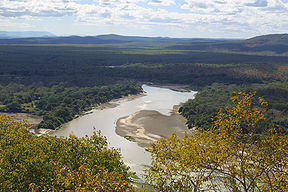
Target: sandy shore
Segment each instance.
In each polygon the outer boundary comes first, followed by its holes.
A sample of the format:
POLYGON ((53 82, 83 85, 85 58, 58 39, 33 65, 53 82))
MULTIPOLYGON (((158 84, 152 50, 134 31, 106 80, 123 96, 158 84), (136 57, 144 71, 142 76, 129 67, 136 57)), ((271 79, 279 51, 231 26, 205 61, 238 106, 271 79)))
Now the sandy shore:
POLYGON ((190 87, 189 85, 177 84, 157 84, 157 83, 155 84, 147 83, 149 86, 162 88, 166 88, 174 91, 181 92, 190 92, 191 90, 190 91, 190 87))
POLYGON ((1 111, 1 115, 2 114, 13 117, 16 121, 24 120, 28 122, 27 123, 31 125, 31 129, 32 128, 38 127, 36 126, 41 122, 43 118, 39 116, 34 115, 26 113, 2 113, 1 111))
POLYGON ((157 111, 149 110, 143 110, 122 118, 117 121, 116 129, 116 133, 121 136, 128 138, 128 139, 136 142, 142 147, 147 147, 153 142, 157 142, 160 138, 164 137, 165 138, 169 136, 174 132, 175 132, 177 136, 182 137, 186 134, 185 133, 191 134, 191 130, 188 130, 186 123, 186 119, 180 115, 177 111, 178 111, 178 106, 175 106, 173 111, 170 116, 163 115, 157 111))
MULTIPOLYGON (((118 99, 114 99, 106 103, 103 103, 95 107, 93 110, 102 110, 108 108, 113 108, 118 106, 118 104, 114 103, 120 101, 127 99, 128 101, 133 100, 135 99, 146 95, 145 93, 138 93, 140 94, 132 95, 124 96, 118 99)), ((89 114, 90 113, 89 111, 85 113, 83 114, 85 115, 87 113, 89 114)))

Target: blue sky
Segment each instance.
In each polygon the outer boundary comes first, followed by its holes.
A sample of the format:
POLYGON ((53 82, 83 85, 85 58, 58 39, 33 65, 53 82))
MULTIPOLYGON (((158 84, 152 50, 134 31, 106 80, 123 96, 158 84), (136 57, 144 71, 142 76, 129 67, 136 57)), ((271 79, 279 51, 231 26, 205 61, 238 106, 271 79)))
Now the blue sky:
POLYGON ((112 34, 146 36, 179 37, 184 37, 191 38, 195 37, 216 38, 244 38, 273 33, 288 33, 288 0, 0 0, 0 31, 48 31, 60 36, 73 35, 89 35, 112 34))

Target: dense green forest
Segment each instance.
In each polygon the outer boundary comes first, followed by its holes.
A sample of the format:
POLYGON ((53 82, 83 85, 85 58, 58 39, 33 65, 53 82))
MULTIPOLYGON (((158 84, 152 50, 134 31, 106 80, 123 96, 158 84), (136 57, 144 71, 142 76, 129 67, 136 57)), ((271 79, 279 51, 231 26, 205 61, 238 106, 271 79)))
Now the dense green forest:
POLYGON ((282 96, 272 91, 268 84, 272 82, 285 82, 288 78, 288 66, 287 34, 262 36, 246 40, 195 39, 150 38, 142 37, 130 37, 111 35, 92 37, 79 37, 75 36, 67 37, 35 38, 11 39, 0 40, 0 83, 1 87, 0 98, 0 107, 2 111, 13 112, 27 112, 44 116, 44 120, 39 126, 53 129, 62 123, 70 120, 77 114, 88 109, 92 106, 124 95, 137 93, 141 90, 139 85, 134 86, 128 83, 147 82, 187 84, 193 89, 202 90, 197 96, 195 101, 190 101, 184 105, 182 113, 188 120, 188 126, 209 126, 210 119, 232 94, 233 91, 243 90, 256 91, 271 103, 271 107, 277 111, 277 125, 286 126, 285 113, 286 108, 285 99, 277 98, 282 96), (104 85, 108 86, 115 85, 109 88, 95 88, 104 85), (224 84, 224 87, 214 86, 215 83, 224 84), (278 104, 273 104, 276 100, 280 100, 278 104))
MULTIPOLYGON (((247 92, 256 92, 256 95, 263 98, 269 102, 268 110, 265 114, 270 122, 276 126, 281 128, 287 131, 288 125, 288 96, 288 82, 286 81, 284 82, 274 82, 265 84, 239 85, 235 85, 214 84, 210 86, 206 87, 202 90, 196 95, 195 99, 187 101, 179 110, 183 116, 187 118, 188 122, 187 123, 190 128, 195 127, 202 127, 206 129, 210 128, 212 126, 213 118, 218 112, 220 107, 230 107, 232 103, 229 99, 236 93, 240 91, 247 92)), ((259 127, 259 132, 266 128, 264 124, 259 127)))
MULTIPOLYGON (((52 85, 64 82, 72 86, 90 86, 108 84, 114 84, 115 82, 140 81, 151 81, 167 83, 179 83, 202 87, 216 82, 229 84, 234 83, 238 84, 249 83, 261 83, 273 80, 282 80, 287 78, 287 65, 288 56, 284 54, 280 55, 272 49, 267 52, 254 52, 247 50, 244 51, 231 49, 227 46, 224 50, 219 43, 223 43, 230 44, 235 41, 197 40, 170 39, 165 41, 155 40, 138 41, 129 39, 125 41, 117 42, 121 36, 113 39, 108 38, 109 42, 92 44, 83 43, 82 38, 73 37, 74 41, 65 43, 63 39, 55 38, 51 43, 44 38, 45 44, 38 42, 42 39, 10 40, 0 41, 0 65, 1 69, 0 74, 0 84, 7 84, 11 82, 26 84, 52 85), (193 44, 191 48, 186 48, 187 44, 193 44), (213 48, 216 42, 220 47, 213 48), (200 48, 206 44, 207 48, 200 48)), ((93 43, 93 41, 88 38, 87 42, 93 43)))
POLYGON ((30 85, 11 84, 4 86, 0 86, 0 110, 4 112, 25 112, 37 115, 43 116, 43 121, 37 127, 42 128, 55 129, 60 125, 73 119, 77 115, 81 114, 82 112, 86 111, 99 104, 131 94, 138 94, 143 90, 139 84, 118 84, 107 86, 101 86, 85 87, 81 88, 77 87, 66 87, 62 84, 49 87, 30 85))

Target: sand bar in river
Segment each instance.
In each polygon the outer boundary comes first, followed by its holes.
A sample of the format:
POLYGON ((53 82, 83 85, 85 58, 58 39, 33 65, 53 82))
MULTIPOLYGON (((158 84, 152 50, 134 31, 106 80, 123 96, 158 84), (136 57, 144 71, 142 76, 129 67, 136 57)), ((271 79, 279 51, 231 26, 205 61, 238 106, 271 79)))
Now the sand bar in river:
POLYGON ((177 112, 179 107, 175 106, 173 111, 170 116, 163 115, 157 111, 149 110, 142 110, 128 116, 121 118, 117 121, 116 132, 119 135, 127 138, 138 143, 142 147, 148 147, 153 142, 157 142, 160 138, 164 137, 165 138, 169 136, 174 132, 175 132, 177 136, 183 137, 186 133, 191 134, 191 131, 187 128, 186 124, 186 119, 177 112))

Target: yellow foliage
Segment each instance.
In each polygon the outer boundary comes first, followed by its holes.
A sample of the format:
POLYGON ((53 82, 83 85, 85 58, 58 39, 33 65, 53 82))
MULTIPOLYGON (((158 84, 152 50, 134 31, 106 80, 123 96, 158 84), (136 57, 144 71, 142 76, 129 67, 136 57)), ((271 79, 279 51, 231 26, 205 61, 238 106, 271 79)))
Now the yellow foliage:
POLYGON ((215 118, 213 128, 206 130, 200 128, 194 135, 186 136, 183 138, 178 138, 174 135, 151 146, 152 158, 152 164, 146 175, 147 181, 161 191, 199 191, 205 189, 210 189, 216 191, 276 191, 288 191, 288 176, 287 172, 288 168, 287 163, 288 159, 287 150, 287 135, 282 135, 278 133, 272 128, 266 133, 259 137, 256 133, 255 129, 259 122, 266 120, 264 114, 267 109, 267 102, 262 98, 257 98, 258 106, 254 101, 253 97, 256 93, 247 93, 239 92, 236 96, 232 97, 233 107, 220 109, 218 114, 215 118))
POLYGON ((13 119, 6 116, 0 115, 0 191, 6 192, 11 191, 31 191, 35 192, 42 191, 111 191, 115 192, 132 191, 133 189, 129 182, 128 183, 130 174, 127 168, 121 160, 121 156, 117 149, 108 149, 106 139, 100 136, 100 133, 95 133, 90 137, 79 138, 72 136, 60 139, 55 137, 37 137, 29 132, 25 122, 15 122, 13 119))

